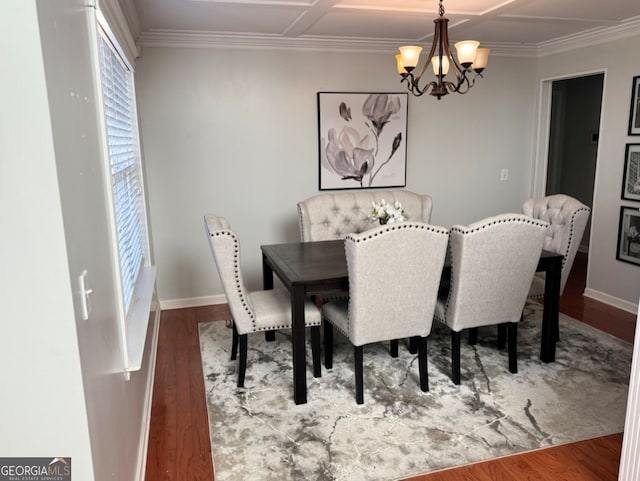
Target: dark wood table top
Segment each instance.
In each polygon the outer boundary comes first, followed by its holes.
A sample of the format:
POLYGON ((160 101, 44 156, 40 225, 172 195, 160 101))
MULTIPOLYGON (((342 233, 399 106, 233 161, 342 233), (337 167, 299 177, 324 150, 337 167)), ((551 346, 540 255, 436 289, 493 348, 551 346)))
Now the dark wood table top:
POLYGON ((305 285, 307 292, 319 291, 328 289, 345 288, 348 277, 343 239, 333 241, 306 242, 266 245, 261 247, 263 254, 268 260, 273 270, 284 283, 288 286, 305 285))

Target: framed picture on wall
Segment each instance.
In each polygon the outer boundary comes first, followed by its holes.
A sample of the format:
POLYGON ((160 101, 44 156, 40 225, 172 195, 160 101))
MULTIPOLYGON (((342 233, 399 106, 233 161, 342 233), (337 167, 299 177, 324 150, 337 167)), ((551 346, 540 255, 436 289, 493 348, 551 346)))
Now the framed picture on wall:
POLYGON ((618 235, 618 242, 616 258, 622 261, 640 265, 640 210, 636 207, 622 206, 620 210, 620 215, 618 235))
POLYGON ((633 78, 631 102, 630 111, 629 126, 628 135, 640 135, 640 76, 636 76, 633 78))
POLYGON ((623 175, 622 197, 623 199, 640 201, 640 144, 626 144, 625 154, 624 177, 623 175))
POLYGON ((319 190, 402 187, 406 186, 406 158, 408 93, 357 93, 317 92, 319 136, 319 190))

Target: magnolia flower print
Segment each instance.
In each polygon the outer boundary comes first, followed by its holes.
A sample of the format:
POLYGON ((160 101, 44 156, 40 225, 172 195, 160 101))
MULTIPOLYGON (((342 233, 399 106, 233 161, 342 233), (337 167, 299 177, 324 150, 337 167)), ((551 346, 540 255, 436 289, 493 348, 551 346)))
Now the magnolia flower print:
POLYGON ((373 149, 368 149, 368 136, 361 138, 359 133, 356 129, 345 126, 337 136, 334 128, 328 130, 328 143, 323 147, 322 165, 340 176, 344 180, 350 179, 358 181, 362 187, 363 177, 370 172, 374 165, 373 149))
POLYGON ((364 119, 364 126, 355 126, 352 114, 352 106, 343 101, 338 104, 338 115, 346 123, 337 135, 335 128, 330 128, 327 133, 327 137, 322 139, 321 162, 324 168, 340 176, 342 180, 355 180, 360 183, 360 187, 371 186, 378 173, 392 158, 402 143, 402 132, 388 134, 384 131, 392 128, 390 126, 401 109, 400 97, 387 94, 369 94, 362 105, 362 115, 364 119), (388 152, 380 152, 381 145, 388 145, 392 137, 393 138, 388 152), (363 128, 365 133, 359 132, 358 127, 363 128), (387 140, 382 139, 383 134, 387 140))
POLYGON ((367 119, 371 122, 372 128, 375 132, 376 136, 379 136, 385 126, 390 120, 391 116, 397 114, 400 110, 400 98, 386 94, 371 94, 365 101, 363 107, 363 113, 367 119))

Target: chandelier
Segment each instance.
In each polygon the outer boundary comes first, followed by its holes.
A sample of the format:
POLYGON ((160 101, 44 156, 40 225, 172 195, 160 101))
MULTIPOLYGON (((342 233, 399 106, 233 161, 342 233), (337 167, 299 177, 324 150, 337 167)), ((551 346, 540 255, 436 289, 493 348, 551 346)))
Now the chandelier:
POLYGON ((482 77, 482 72, 487 64, 490 50, 486 48, 479 48, 479 42, 470 40, 455 43, 457 54, 457 60, 453 56, 449 45, 448 32, 448 18, 444 17, 444 12, 443 0, 439 0, 439 18, 434 20, 435 28, 432 46, 425 63, 417 75, 412 72, 417 67, 422 47, 416 46, 404 46, 399 48, 400 54, 396 55, 397 69, 402 78, 401 82, 406 82, 408 90, 415 96, 420 96, 427 93, 439 99, 451 92, 466 94, 474 84, 477 77, 482 77), (420 87, 420 82, 428 68, 430 63, 436 78, 420 87), (445 77, 452 70, 455 78, 451 75, 447 81, 445 77))

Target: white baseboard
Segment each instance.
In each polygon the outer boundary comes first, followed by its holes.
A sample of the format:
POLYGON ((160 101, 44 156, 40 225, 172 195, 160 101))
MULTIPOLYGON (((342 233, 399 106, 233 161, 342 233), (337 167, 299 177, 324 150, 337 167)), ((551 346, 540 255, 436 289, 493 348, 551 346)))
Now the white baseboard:
POLYGON ((219 304, 226 304, 227 300, 225 295, 221 294, 219 295, 205 296, 199 297, 178 299, 166 300, 161 300, 160 303, 161 310, 165 310, 212 305, 219 304))
POLYGON ((634 314, 638 314, 638 305, 628 301, 623 300, 607 294, 592 289, 586 288, 584 292, 584 296, 607 304, 612 306, 629 312, 634 314))

